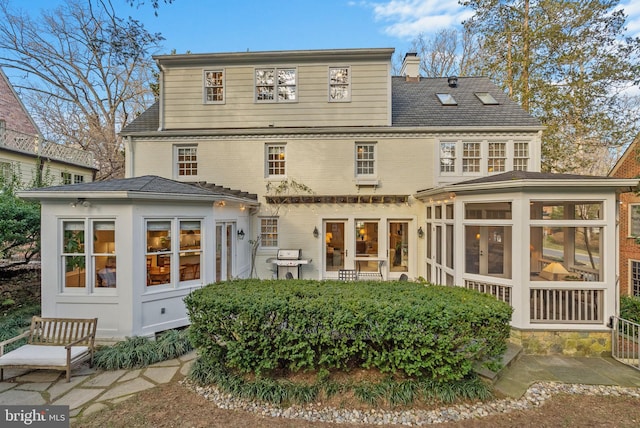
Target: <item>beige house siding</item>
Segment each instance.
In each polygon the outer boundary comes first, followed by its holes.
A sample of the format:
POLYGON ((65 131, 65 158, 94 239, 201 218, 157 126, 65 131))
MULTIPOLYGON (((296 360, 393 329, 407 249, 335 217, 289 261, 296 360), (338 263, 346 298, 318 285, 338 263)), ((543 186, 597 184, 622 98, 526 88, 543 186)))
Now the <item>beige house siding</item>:
MULTIPOLYGON (((20 181, 22 186, 25 188, 31 187, 36 181, 38 164, 39 164, 37 156, 31 156, 3 149, 0 153, 0 164, 11 164, 11 171, 20 181)), ((83 176, 83 182, 89 182, 93 181, 93 172, 85 168, 55 161, 47 159, 42 161, 42 181, 44 185, 56 185, 63 184, 62 175, 63 172, 71 174, 73 179, 78 176, 83 176)))
POLYGON ((275 136, 270 138, 265 137, 228 139, 135 139, 134 176, 149 174, 187 181, 205 181, 243 190, 263 196, 268 181, 282 181, 276 178, 269 179, 265 173, 265 145, 270 144, 282 144, 286 146, 286 178, 292 179, 309 187, 318 195, 359 194, 375 193, 382 194, 407 194, 420 189, 407 188, 407 183, 419 183, 427 188, 434 181, 433 160, 433 138, 428 136, 416 137, 392 137, 376 138, 369 136, 311 137, 275 136), (355 142, 375 143, 377 177, 380 184, 376 187, 357 187, 355 175, 355 142), (171 174, 174 169, 174 149, 176 145, 197 145, 199 175, 183 178, 171 174), (404 152, 407 156, 398 156, 404 152))
POLYGON ((351 102, 329 102, 329 64, 272 64, 278 67, 297 67, 297 102, 255 102, 255 68, 270 65, 222 67, 225 71, 225 100, 223 104, 205 104, 203 100, 203 70, 208 69, 215 70, 221 67, 191 67, 167 68, 163 73, 163 109, 164 129, 177 129, 279 127, 371 126, 386 126, 390 125, 389 64, 383 62, 360 64, 335 64, 339 66, 351 65, 351 102))

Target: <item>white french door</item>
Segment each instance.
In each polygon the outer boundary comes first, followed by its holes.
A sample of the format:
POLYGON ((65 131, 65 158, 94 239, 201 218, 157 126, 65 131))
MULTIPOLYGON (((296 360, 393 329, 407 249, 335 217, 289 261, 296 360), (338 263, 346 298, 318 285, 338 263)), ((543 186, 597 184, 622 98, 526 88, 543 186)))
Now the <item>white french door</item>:
POLYGON ((234 222, 216 222, 216 260, 215 264, 216 268, 216 282, 224 281, 232 279, 234 274, 235 237, 236 223, 234 222))

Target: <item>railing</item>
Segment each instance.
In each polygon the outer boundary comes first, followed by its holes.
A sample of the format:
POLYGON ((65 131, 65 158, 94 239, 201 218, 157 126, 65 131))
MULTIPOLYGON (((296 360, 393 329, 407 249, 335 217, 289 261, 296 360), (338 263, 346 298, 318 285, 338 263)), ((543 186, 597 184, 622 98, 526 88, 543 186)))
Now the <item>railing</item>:
POLYGON ((603 322, 603 303, 604 291, 592 289, 558 289, 532 288, 530 291, 530 319, 531 323, 562 323, 585 324, 599 324, 603 322))
POLYGON ((474 290, 486 294, 492 295, 499 300, 508 304, 512 306, 511 286, 494 284, 477 281, 465 280, 465 288, 474 290))
MULTIPOLYGON (((600 281, 600 275, 598 270, 580 266, 572 265, 567 266, 567 271, 577 274, 576 276, 580 277, 580 279, 584 281, 595 282, 600 281)), ((538 260, 538 268, 540 272, 547 266, 554 262, 551 260, 542 258, 538 260)))
POLYGON ((0 131, 0 147, 3 147, 28 154, 38 155, 56 160, 63 161, 78 165, 90 167, 94 167, 94 160, 92 152, 82 150, 46 141, 44 141, 40 146, 38 137, 30 134, 23 133, 8 129, 0 131))
POLYGON ((612 357, 617 360, 634 368, 640 370, 640 324, 616 317, 612 317, 612 357))

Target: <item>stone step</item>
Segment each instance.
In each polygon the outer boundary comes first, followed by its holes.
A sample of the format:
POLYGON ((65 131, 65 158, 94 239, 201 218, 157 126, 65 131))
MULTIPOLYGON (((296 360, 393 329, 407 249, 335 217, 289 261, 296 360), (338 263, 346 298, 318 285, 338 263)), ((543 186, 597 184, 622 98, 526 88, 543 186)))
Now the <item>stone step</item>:
POLYGON ((490 370, 481 363, 476 364, 474 370, 478 375, 492 383, 497 382, 504 371, 508 367, 519 358, 523 350, 522 346, 509 342, 508 342, 506 351, 503 355, 501 361, 501 368, 497 371, 490 370))

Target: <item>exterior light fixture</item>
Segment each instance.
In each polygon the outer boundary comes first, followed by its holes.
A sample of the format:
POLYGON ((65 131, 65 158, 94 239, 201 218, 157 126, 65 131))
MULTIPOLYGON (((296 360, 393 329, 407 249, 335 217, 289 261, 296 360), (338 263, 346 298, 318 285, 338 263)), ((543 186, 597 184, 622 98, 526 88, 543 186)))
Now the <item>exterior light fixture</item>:
POLYGON ((237 231, 237 236, 239 240, 243 240, 245 236, 245 231, 244 233, 243 229, 241 229, 237 231))
POLYGON ((313 234, 314 238, 318 238, 319 234, 319 232, 317 228, 318 227, 314 227, 313 234))
POLYGON ((424 236, 424 231, 421 226, 420 226, 417 232, 419 238, 423 238, 424 236))

